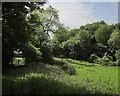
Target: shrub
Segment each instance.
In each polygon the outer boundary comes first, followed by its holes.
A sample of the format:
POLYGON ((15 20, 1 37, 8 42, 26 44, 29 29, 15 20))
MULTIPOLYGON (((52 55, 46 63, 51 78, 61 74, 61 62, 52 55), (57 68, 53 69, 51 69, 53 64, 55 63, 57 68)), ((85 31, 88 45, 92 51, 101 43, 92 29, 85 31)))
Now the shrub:
POLYGON ((112 62, 111 66, 119 66, 118 62, 112 62))
POLYGON ((111 66, 116 66, 116 64, 111 60, 110 60, 106 54, 101 58, 94 54, 91 54, 90 59, 92 62, 102 65, 111 66))
POLYGON ((58 89, 57 86, 59 86, 59 82, 58 82, 55 80, 51 78, 49 78, 45 75, 44 74, 40 74, 30 73, 31 74, 26 74, 23 76, 12 79, 10 78, 4 78, 3 81, 4 79, 3 86, 3 94, 6 95, 4 94, 9 95, 7 94, 12 95, 16 95, 14 96, 21 95, 27 95, 29 96, 33 94, 44 94, 42 93, 47 94, 56 93, 58 89))
POLYGON ((23 54, 25 58, 25 62, 27 63, 32 62, 40 61, 42 53, 40 52, 39 48, 37 48, 33 45, 29 43, 25 46, 26 48, 24 50, 24 54, 23 54))
POLYGON ((100 58, 95 54, 91 54, 90 59, 91 62, 95 62, 96 60, 96 59, 100 58))
POLYGON ((62 60, 58 61, 60 60, 53 60, 53 64, 57 65, 62 66, 65 64, 67 64, 62 60))
POLYGON ((54 62, 54 64, 59 66, 63 71, 71 75, 75 75, 76 73, 76 68, 75 70, 74 66, 68 65, 67 62, 66 62, 62 60, 58 61, 59 60, 54 60, 53 64, 54 62))
POLYGON ((75 75, 76 73, 76 69, 74 68, 75 67, 70 65, 64 64, 62 67, 63 70, 67 73, 71 75, 75 75))
POLYGON ((101 61, 100 60, 101 65, 107 65, 108 67, 110 60, 105 56, 100 59, 101 61))
POLYGON ((117 50, 115 54, 117 61, 115 61, 119 64, 117 65, 120 65, 120 49, 118 50, 117 50))

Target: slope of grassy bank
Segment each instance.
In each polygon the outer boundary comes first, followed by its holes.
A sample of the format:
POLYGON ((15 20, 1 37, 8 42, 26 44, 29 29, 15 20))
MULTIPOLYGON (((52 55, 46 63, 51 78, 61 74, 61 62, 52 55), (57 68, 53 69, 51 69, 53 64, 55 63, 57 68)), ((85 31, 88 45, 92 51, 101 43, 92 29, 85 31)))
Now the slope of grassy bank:
POLYGON ((81 86, 86 86, 87 89, 94 93, 97 89, 97 91, 101 91, 103 93, 114 93, 114 94, 118 93, 118 70, 120 70, 120 68, 118 67, 106 66, 102 66, 98 64, 93 64, 88 62, 80 61, 76 60, 68 59, 55 58, 55 60, 57 60, 61 61, 61 60, 75 67, 76 71, 76 75, 70 76, 65 77, 68 78, 66 79, 73 83, 74 82, 76 84, 80 84, 81 82, 81 86))
POLYGON ((18 68, 10 71, 3 75, 3 94, 13 94, 17 96, 20 95, 25 94, 29 96, 31 94, 118 94, 118 67, 105 66, 101 66, 96 64, 93 64, 86 62, 75 60, 70 59, 54 58, 54 61, 52 65, 41 63, 35 64, 37 63, 28 64, 30 65, 23 68, 18 68), (64 66, 64 64, 68 64, 67 65, 68 69, 62 69, 65 68, 60 66, 64 66), (63 63, 64 63, 63 65, 59 65, 63 63), (74 74, 70 74, 73 73, 74 71, 74 74), (58 63, 61 62, 63 62, 62 63, 58 63), (74 70, 75 68, 75 72, 74 70))

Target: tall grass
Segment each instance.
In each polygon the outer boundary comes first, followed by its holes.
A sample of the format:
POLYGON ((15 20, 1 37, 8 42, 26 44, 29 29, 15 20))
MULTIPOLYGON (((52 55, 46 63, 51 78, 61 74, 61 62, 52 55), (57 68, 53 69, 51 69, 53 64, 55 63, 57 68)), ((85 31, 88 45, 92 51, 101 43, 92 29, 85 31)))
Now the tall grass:
POLYGON ((105 66, 97 65, 99 64, 94 64, 83 61, 68 59, 55 58, 55 60, 59 60, 57 61, 63 60, 63 61, 68 63, 68 65, 71 65, 75 67, 76 71, 76 75, 72 76, 67 76, 66 81, 68 80, 73 83, 74 82, 76 84, 81 85, 85 87, 86 87, 87 90, 91 90, 91 93, 94 93, 99 92, 103 94, 116 94, 120 93, 117 91, 120 90, 118 81, 119 81, 118 78, 118 70, 120 70, 120 67, 105 66))
POLYGON ((31 73, 29 74, 27 74, 23 76, 15 78, 8 78, 4 77, 3 80, 3 94, 7 94, 20 95, 24 95, 39 94, 71 94, 82 93, 80 94, 91 93, 88 91, 84 88, 77 86, 76 86, 71 83, 65 82, 61 82, 63 81, 57 78, 51 78, 43 74, 31 73))
MULTIPOLYGON (((6 75, 3 76, 3 94, 10 94, 18 96, 20 95, 24 95, 29 96, 32 94, 99 94, 104 95, 109 94, 111 95, 118 94, 118 88, 117 83, 118 85, 118 79, 115 75, 117 72, 115 67, 94 66, 85 66, 90 64, 88 63, 75 60, 67 59, 62 59, 62 63, 63 62, 69 66, 69 65, 75 68, 76 72, 77 73, 73 75, 69 74, 65 74, 67 73, 61 68, 62 67, 55 64, 51 65, 50 65, 42 63, 37 63, 39 64, 33 63, 29 64, 29 66, 22 68, 18 68, 14 70, 9 71, 6 75)), ((61 59, 60 58, 56 58, 57 61, 61 61, 61 59)))

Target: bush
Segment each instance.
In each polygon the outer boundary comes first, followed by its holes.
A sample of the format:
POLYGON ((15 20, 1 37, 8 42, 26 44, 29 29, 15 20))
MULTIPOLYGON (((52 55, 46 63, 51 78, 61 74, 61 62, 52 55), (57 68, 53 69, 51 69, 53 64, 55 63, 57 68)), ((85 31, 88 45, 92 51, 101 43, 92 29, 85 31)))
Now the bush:
POLYGON ((54 94, 56 93, 58 89, 57 86, 61 86, 58 84, 60 83, 55 80, 51 78, 49 78, 45 75, 43 74, 39 74, 31 73, 29 74, 25 74, 24 76, 18 77, 14 79, 8 78, 3 78, 3 94, 6 95, 16 95, 14 96, 21 95, 25 95, 29 96, 33 94, 44 94, 42 93, 47 94, 51 94, 55 93, 54 94))
POLYGON ((109 56, 106 55, 106 52, 105 55, 101 58, 94 54, 91 54, 90 58, 91 62, 93 62, 101 65, 112 66, 116 66, 117 64, 116 65, 113 61, 108 58, 109 56))
POLYGON ((90 59, 91 62, 95 62, 99 57, 95 54, 91 54, 90 59))
POLYGON ((117 62, 112 62, 111 66, 119 66, 119 63, 117 62))
POLYGON ((67 72, 71 75, 75 75, 76 73, 76 69, 72 66, 68 66, 68 71, 67 72))
POLYGON ((69 66, 71 65, 64 64, 62 67, 63 70, 67 73, 71 75, 75 75, 76 73, 76 68, 75 70, 74 66, 69 66))
POLYGON ((116 62, 117 62, 119 66, 120 64, 120 49, 116 51, 115 56, 117 60, 116 62))
POLYGON ((59 61, 57 60, 53 60, 53 64, 63 66, 65 64, 66 64, 63 60, 59 61))
POLYGON ((110 60, 105 56, 104 56, 100 59, 101 61, 100 60, 101 65, 105 65, 109 66, 109 64, 110 60))
POLYGON ((76 68, 75 70, 74 66, 68 65, 65 61, 61 60, 60 61, 56 60, 55 59, 53 63, 56 65, 60 66, 61 69, 65 72, 71 75, 75 75, 76 73, 76 68))
POLYGON ((24 53, 23 54, 25 58, 25 62, 27 63, 39 61, 41 60, 41 56, 42 54, 39 49, 40 48, 37 48, 33 45, 29 43, 25 46, 27 48, 24 49, 24 53))

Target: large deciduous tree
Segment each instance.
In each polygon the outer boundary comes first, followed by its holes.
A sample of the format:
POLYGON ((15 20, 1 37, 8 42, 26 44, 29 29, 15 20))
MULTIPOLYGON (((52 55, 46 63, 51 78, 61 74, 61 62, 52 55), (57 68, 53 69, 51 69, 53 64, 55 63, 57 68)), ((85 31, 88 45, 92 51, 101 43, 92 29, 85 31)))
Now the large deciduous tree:
POLYGON ((37 47, 40 48, 41 54, 42 52, 42 56, 41 60, 45 62, 50 62, 52 60, 51 47, 50 41, 51 35, 52 33, 53 35, 55 31, 58 27, 60 25, 59 20, 58 11, 50 6, 51 7, 49 7, 45 9, 39 10, 40 9, 35 10, 31 13, 30 22, 30 24, 34 32, 33 34, 32 32, 32 38, 30 40, 31 44, 32 44, 37 47))
MULTIPOLYGON (((2 26, 3 37, 2 43, 3 41, 2 52, 2 56, 3 60, 2 58, 3 68, 8 67, 9 63, 12 59, 13 55, 13 52, 14 48, 24 49, 26 44, 27 44, 29 40, 31 37, 31 35, 30 35, 32 31, 31 32, 31 28, 29 24, 29 20, 27 19, 27 15, 31 12, 37 8, 38 8, 37 3, 29 2, 3 2, 2 5, 2 19, 3 17, 2 26)), ((39 3, 41 4, 45 3, 43 2, 39 3)))
POLYGON ((120 49, 120 33, 118 29, 114 30, 110 36, 109 41, 108 39, 108 43, 113 51, 115 49, 120 49))
POLYGON ((103 44, 107 44, 107 42, 109 38, 111 31, 108 25, 103 25, 101 26, 97 29, 95 33, 95 37, 96 41, 103 44))

